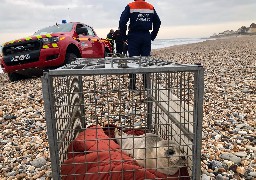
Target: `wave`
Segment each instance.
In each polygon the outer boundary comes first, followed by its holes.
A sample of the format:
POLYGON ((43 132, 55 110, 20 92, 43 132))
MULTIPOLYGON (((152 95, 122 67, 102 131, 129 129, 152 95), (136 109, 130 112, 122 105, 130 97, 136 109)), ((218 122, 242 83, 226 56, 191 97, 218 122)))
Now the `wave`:
POLYGON ((179 45, 188 44, 202 42, 210 39, 208 38, 176 38, 174 39, 156 39, 156 40, 152 42, 151 48, 154 49, 156 49, 168 47, 176 45, 179 45))

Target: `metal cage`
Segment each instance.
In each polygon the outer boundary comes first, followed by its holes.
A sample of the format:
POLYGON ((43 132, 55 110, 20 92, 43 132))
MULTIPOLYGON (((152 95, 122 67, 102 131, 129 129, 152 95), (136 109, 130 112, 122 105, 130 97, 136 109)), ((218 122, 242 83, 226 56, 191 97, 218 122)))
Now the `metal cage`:
MULTIPOLYGON (((108 138, 104 139, 110 144, 114 141, 123 151, 130 150, 130 156, 133 157, 138 151, 134 148, 127 149, 118 143, 118 134, 122 144, 122 139, 128 138, 125 134, 128 131, 143 131, 143 133, 150 133, 155 135, 169 144, 174 143, 177 147, 182 149, 182 154, 188 172, 185 178, 197 180, 200 179, 201 171, 201 152, 203 104, 203 67, 200 65, 189 65, 172 63, 150 57, 117 58, 101 59, 78 59, 70 64, 57 69, 46 72, 42 78, 46 120, 53 179, 72 179, 88 178, 94 173, 88 170, 76 171, 72 171, 67 175, 62 169, 68 161, 70 166, 74 167, 78 164, 75 160, 76 155, 83 156, 94 152, 91 150, 83 150, 79 152, 75 151, 74 143, 82 143, 79 141, 93 141, 92 139, 81 138, 77 141, 76 137, 82 137, 83 132, 92 127, 103 127, 105 132, 114 130, 114 137, 108 134, 108 138), (136 90, 130 90, 129 88, 136 78, 136 90)), ((120 179, 125 179, 126 175, 122 167, 119 171, 113 168, 103 172, 98 166, 97 173, 98 179, 101 179, 105 172, 111 180, 116 173, 120 174, 120 179)), ((130 144, 134 145, 137 137, 145 138, 145 147, 138 148, 139 150, 143 149, 144 154, 148 149, 152 149, 156 150, 156 156, 161 156, 157 152, 159 146, 150 146, 145 137, 133 134, 128 136, 133 140, 130 144)), ((157 165, 163 161, 160 159, 168 157, 168 163, 173 161, 173 151, 168 151, 172 155, 166 155, 166 151, 164 156, 154 161, 155 164, 153 170, 161 171, 157 165)), ((130 169, 131 172, 140 171, 147 171, 146 165, 147 163, 146 154, 144 158, 139 159, 132 158, 131 161, 141 162, 145 166, 138 169, 130 169)), ((96 162, 90 162, 86 160, 79 164, 90 167, 90 163, 102 163, 101 159, 97 159, 96 162)), ((169 176, 155 179, 182 179, 184 175, 178 175, 177 177, 169 176)), ((97 153, 103 152, 102 147, 97 147, 97 153)), ((109 165, 114 167, 115 162, 104 162, 109 165)), ((115 163, 124 166, 125 160, 115 163)), ((131 179, 139 179, 134 174, 131 179)), ((143 179, 150 179, 146 174, 143 179)), ((97 128, 94 129, 97 131, 91 131, 98 134, 97 128)), ((101 139, 94 142, 101 143, 101 139)), ((110 148, 108 151, 117 151, 110 148)), ((96 158, 101 158, 98 153, 96 158)), ((81 142, 85 144, 88 142, 81 142)))

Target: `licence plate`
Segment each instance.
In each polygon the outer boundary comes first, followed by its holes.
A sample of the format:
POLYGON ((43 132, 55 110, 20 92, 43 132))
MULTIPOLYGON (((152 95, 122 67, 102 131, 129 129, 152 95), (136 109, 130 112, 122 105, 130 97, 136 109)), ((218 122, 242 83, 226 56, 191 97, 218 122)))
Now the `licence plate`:
POLYGON ((12 62, 16 62, 20 61, 29 60, 31 58, 30 55, 31 54, 23 54, 21 55, 17 55, 10 58, 11 63, 12 62))

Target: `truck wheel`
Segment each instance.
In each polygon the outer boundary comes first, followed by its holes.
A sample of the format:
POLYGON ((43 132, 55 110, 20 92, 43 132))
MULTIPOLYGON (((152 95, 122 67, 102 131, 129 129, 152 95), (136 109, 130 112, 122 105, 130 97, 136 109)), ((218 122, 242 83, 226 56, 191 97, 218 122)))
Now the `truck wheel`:
POLYGON ((22 79, 22 75, 20 75, 16 73, 8 73, 9 80, 12 82, 17 81, 22 79))
POLYGON ((65 64, 69 64, 77 58, 77 55, 73 53, 66 53, 65 62, 65 64))

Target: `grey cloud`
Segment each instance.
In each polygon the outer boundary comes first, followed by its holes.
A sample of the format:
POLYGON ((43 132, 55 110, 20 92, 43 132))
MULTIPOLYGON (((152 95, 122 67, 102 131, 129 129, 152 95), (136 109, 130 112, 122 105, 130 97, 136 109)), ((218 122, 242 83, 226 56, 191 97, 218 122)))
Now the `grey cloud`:
POLYGON ((195 0, 191 1, 187 0, 182 0, 169 2, 166 0, 159 2, 157 7, 158 13, 162 18, 165 24, 170 26, 183 25, 192 25, 217 23, 221 23, 233 21, 241 21, 246 20, 255 19, 256 15, 256 11, 254 10, 256 6, 256 0, 248 0, 244 1, 238 0, 231 0, 227 1, 223 0, 195 0))
MULTIPOLYGON (((101 28, 118 27, 118 23, 121 13, 129 2, 133 0, 53 0, 5 0, 1 2, 0 11, 0 20, 1 24, 0 28, 0 32, 33 32, 43 27, 51 25, 64 19, 83 22, 96 28, 101 28)), ((154 5, 162 21, 162 26, 194 25, 205 24, 223 23, 224 22, 248 20, 255 19, 256 15, 255 6, 256 8, 256 1, 254 0, 204 0, 181 0, 177 1, 163 0, 158 1, 154 0, 147 0, 154 5)))

